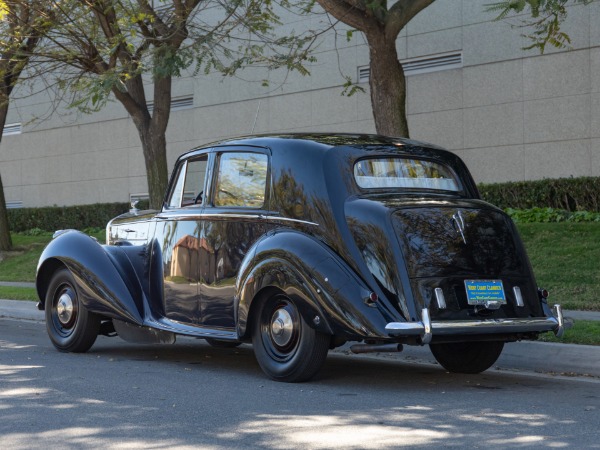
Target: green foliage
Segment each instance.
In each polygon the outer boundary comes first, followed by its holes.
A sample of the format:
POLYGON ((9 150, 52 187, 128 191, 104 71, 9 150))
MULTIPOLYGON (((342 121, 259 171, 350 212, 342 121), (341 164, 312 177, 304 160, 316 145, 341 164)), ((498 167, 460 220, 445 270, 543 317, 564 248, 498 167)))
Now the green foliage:
POLYGON ((573 212, 552 208, 533 208, 524 210, 509 208, 505 210, 515 223, 539 223, 562 222, 600 222, 600 213, 585 211, 579 211, 573 212))
POLYGON ((32 208, 12 209, 8 211, 10 227, 14 232, 24 232, 28 235, 33 236, 44 235, 44 231, 51 232, 60 229, 74 229, 89 230, 91 226, 97 229, 104 229, 109 220, 129 210, 129 205, 122 203, 112 203, 108 204, 78 205, 80 206, 32 208))
POLYGON ((524 47, 525 50, 532 49, 537 49, 543 54, 547 45, 557 48, 565 48, 570 46, 571 42, 570 37, 561 30, 561 25, 567 17, 567 5, 572 4, 588 4, 593 0, 505 0, 487 5, 486 11, 498 14, 495 20, 504 20, 511 16, 523 14, 526 10, 531 18, 525 19, 520 19, 519 27, 529 30, 521 35, 533 42, 528 46, 524 47))
POLYGON ((581 177, 577 178, 565 178, 530 181, 489 184, 479 184, 478 188, 483 199, 503 209, 510 208, 520 209, 543 208, 553 208, 572 212, 581 211, 600 212, 600 177, 581 177))

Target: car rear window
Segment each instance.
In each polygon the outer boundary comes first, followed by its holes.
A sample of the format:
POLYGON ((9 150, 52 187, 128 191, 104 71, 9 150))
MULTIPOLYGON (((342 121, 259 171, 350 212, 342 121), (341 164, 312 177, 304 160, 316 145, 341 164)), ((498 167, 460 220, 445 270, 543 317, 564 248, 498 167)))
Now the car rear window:
POLYGON ((461 191, 460 184, 454 174, 448 167, 433 161, 408 158, 391 158, 366 159, 356 162, 354 166, 354 177, 359 187, 366 189, 397 188, 409 188, 454 191, 461 191))

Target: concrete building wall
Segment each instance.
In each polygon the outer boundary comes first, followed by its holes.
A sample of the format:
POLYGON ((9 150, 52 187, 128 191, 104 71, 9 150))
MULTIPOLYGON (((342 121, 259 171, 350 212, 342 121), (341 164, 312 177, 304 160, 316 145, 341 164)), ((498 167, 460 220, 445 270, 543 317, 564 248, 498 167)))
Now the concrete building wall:
MULTIPOLYGON (((600 75, 600 4, 571 7, 565 29, 572 38, 573 50, 550 50, 544 55, 521 49, 528 43, 507 22, 491 22, 492 16, 484 11, 487 0, 438 0, 407 25, 396 42, 401 60, 455 52, 462 54, 462 67, 407 76, 407 105, 411 137, 444 146, 464 158, 478 183, 575 176, 600 176, 600 75)), ((179 154, 192 147, 226 137, 255 133, 300 131, 375 132, 367 84, 361 84, 368 92, 350 97, 341 96, 342 73, 357 79, 359 67, 368 66, 368 51, 363 37, 357 32, 349 43, 326 35, 318 49, 310 77, 251 69, 240 73, 240 78, 223 78, 218 75, 179 78, 174 82, 174 98, 193 98, 193 107, 172 112, 167 137, 170 168, 179 154), (265 76, 271 81, 267 89, 260 84, 265 76)), ((42 120, 31 120, 52 109, 52 94, 46 92, 15 101, 7 123, 23 123, 23 133, 4 137, 0 146, 0 169, 8 201, 20 201, 25 206, 64 205, 128 200, 131 194, 147 193, 144 163, 137 131, 121 104, 114 102, 98 113, 83 116, 63 108, 42 120)), ((314 26, 319 17, 292 21, 287 26, 297 28, 314 26)))

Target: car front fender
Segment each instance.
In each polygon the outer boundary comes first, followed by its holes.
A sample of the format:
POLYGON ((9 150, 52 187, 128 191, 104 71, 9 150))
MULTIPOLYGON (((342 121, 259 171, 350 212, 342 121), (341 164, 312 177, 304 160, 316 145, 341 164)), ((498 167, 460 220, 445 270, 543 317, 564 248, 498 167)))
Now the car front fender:
MULTIPOLYGON (((70 270, 75 278, 81 301, 89 311, 108 317, 122 319, 139 325, 143 324, 143 313, 144 295, 130 258, 123 248, 115 246, 102 246, 93 238, 76 230, 70 230, 61 233, 48 244, 41 256, 38 264, 36 280, 36 286, 42 310, 45 306, 46 293, 55 269, 63 266, 70 270)), ((137 247, 137 251, 144 252, 144 247, 137 247)), ((128 253, 135 249, 127 247, 128 253)))
POLYGON ((385 325, 389 320, 376 305, 369 305, 367 301, 371 293, 364 282, 333 252, 319 241, 302 233, 294 231, 279 231, 266 236, 257 243, 253 251, 248 253, 238 277, 236 307, 238 334, 242 337, 247 337, 252 320, 252 305, 259 299, 264 298, 264 293, 274 289, 283 292, 295 302, 305 321, 312 327, 322 332, 349 339, 381 338, 385 337, 385 325))

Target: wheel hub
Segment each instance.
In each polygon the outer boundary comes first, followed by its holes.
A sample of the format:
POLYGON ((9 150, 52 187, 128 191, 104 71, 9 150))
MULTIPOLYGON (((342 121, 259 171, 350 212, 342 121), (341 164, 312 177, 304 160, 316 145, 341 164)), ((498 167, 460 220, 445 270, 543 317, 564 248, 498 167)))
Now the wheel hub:
POLYGON ((72 297, 67 293, 63 293, 58 300, 56 307, 57 316, 59 320, 62 325, 67 325, 71 320, 73 316, 74 307, 74 303, 72 297))
POLYGON ((273 315, 271 322, 271 335, 274 342, 277 346, 283 347, 290 343, 293 335, 294 329, 293 319, 288 311, 284 309, 278 309, 273 315))

